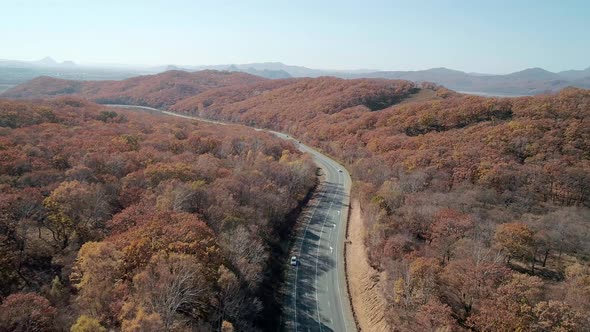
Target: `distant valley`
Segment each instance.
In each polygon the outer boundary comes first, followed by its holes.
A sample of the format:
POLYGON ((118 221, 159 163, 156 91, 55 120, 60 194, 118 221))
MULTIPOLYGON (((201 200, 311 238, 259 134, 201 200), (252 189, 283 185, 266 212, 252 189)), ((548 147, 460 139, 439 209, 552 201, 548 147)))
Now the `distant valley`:
POLYGON ((153 73, 153 71, 140 68, 111 66, 100 66, 78 65, 71 61, 57 62, 49 56, 37 61, 27 61, 5 60, 0 59, 0 92, 4 91, 11 87, 40 76, 47 76, 57 78, 76 80, 120 80, 139 75, 153 73))

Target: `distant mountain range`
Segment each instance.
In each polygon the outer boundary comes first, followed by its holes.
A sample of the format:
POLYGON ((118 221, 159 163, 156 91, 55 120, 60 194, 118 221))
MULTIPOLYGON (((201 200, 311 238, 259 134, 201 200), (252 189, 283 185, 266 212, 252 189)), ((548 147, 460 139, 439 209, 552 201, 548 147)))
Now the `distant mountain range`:
POLYGON ((376 70, 368 70, 364 69, 354 70, 329 70, 313 69, 301 66, 288 65, 278 62, 265 62, 263 63, 235 64, 217 65, 188 66, 176 67, 176 69, 191 71, 210 69, 215 70, 238 71, 244 72, 269 78, 309 77, 314 78, 324 76, 331 76, 343 78, 351 78, 352 76, 361 75, 357 77, 362 77, 362 74, 376 72, 376 70), (271 77, 263 75, 269 73, 271 77))
MULTIPOLYGON (((22 82, 40 75, 73 79, 84 79, 89 72, 94 73, 86 79, 121 79, 142 74, 153 74, 171 70, 182 70, 192 72, 208 69, 235 72, 243 72, 267 78, 276 79, 295 77, 309 77, 332 76, 342 78, 371 78, 400 79, 418 82, 432 82, 460 92, 487 95, 503 95, 507 96, 522 95, 532 95, 560 90, 565 87, 572 86, 590 89, 590 67, 583 70, 569 70, 556 73, 539 68, 531 68, 504 75, 499 75, 476 73, 471 73, 445 68, 436 68, 414 71, 384 71, 363 69, 359 70, 327 70, 313 69, 301 66, 286 65, 279 62, 273 62, 241 64, 191 66, 180 66, 174 65, 149 67, 112 65, 96 66, 84 66, 78 65, 71 61, 58 62, 49 57, 36 61, 26 61, 0 60, 0 74, 11 68, 8 73, 7 77, 18 68, 29 68, 27 75, 21 75, 22 82), (95 76, 100 74, 101 67, 108 74, 105 78, 95 76), (70 76, 79 71, 84 73, 75 78, 70 76), (36 70, 40 70, 41 74, 34 76, 36 70)), ((3 80, 0 75, 0 85, 3 80)))
POLYGON ((67 61, 59 62, 50 57, 46 57, 40 60, 32 61, 4 60, 0 59, 0 92, 40 76, 46 76, 74 80, 119 80, 135 76, 154 73, 154 71, 137 68, 109 66, 90 66, 77 64, 72 61, 67 61))
POLYGON ((6 60, 0 59, 0 67, 14 67, 18 68, 39 67, 72 67, 77 65, 72 61, 68 61, 58 62, 50 57, 46 57, 40 60, 32 61, 6 60))
POLYGON ((487 95, 534 95, 542 93, 558 91, 568 86, 573 86, 583 88, 590 88, 590 67, 584 70, 574 70, 555 73, 539 68, 532 68, 504 75, 490 75, 474 74, 443 68, 437 68, 419 71, 385 71, 362 74, 361 77, 396 79, 402 79, 414 81, 427 81, 436 83, 457 91, 487 95))
POLYGON ((583 88, 590 88, 590 67, 584 70, 571 70, 555 73, 539 68, 532 68, 504 75, 498 75, 475 73, 470 73, 444 68, 436 68, 414 71, 378 71, 372 70, 340 71, 311 69, 306 67, 286 65, 277 62, 257 63, 237 65, 227 65, 184 67, 180 69, 191 71, 209 69, 246 72, 252 74, 269 78, 306 77, 334 76, 341 78, 371 78, 400 79, 418 82, 432 82, 454 90, 474 94, 507 96, 524 95, 534 95, 542 93, 558 91, 567 86, 573 86, 583 88))

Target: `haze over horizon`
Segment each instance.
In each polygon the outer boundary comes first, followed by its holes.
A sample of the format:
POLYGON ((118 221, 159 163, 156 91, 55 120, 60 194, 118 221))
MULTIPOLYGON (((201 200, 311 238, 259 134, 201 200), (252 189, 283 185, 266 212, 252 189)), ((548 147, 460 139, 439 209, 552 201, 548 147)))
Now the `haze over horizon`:
POLYGON ((186 66, 277 62, 320 69, 343 70, 364 69, 387 70, 418 70, 443 67, 470 72, 501 74, 537 67, 556 72, 572 69, 585 69, 589 66, 590 45, 586 31, 590 31, 590 21, 587 16, 590 4, 584 1, 569 1, 565 3, 522 1, 518 3, 475 4, 465 1, 434 2, 430 1, 418 4, 382 1, 371 1, 364 3, 326 1, 320 4, 305 0, 296 4, 259 1, 249 4, 226 2, 221 4, 198 1, 152 1, 148 4, 135 0, 120 4, 114 1, 101 3, 67 0, 49 2, 31 1, 3 4, 3 12, 14 13, 0 21, 4 46, 0 59, 36 60, 48 55, 59 61, 70 60, 83 64, 174 65, 186 66))
MULTIPOLYGON (((152 64, 130 63, 85 63, 70 59, 56 59, 50 56, 34 59, 4 59, 0 58, 0 61, 13 61, 26 62, 40 64, 47 64, 52 61, 57 65, 78 66, 92 68, 101 68, 118 67, 131 69, 135 68, 141 70, 142 68, 147 70, 161 68, 170 66, 175 67, 180 70, 201 70, 227 66, 228 67, 236 65, 243 67, 248 65, 275 64, 287 67, 297 67, 326 72, 333 72, 352 73, 357 72, 361 73, 382 72, 389 71, 378 68, 363 68, 359 67, 343 68, 321 68, 289 63, 285 63, 278 61, 264 61, 245 63, 229 63, 193 64, 169 63, 152 64)), ((505 75, 538 68, 545 70, 547 68, 539 67, 527 67, 504 73, 492 73, 480 71, 461 71, 467 74, 482 75, 505 75)), ((402 72, 406 71, 411 72, 418 72, 439 69, 447 69, 453 71, 459 69, 447 67, 427 67, 429 68, 407 69, 400 69, 396 71, 402 72)), ((567 68, 562 71, 577 70, 588 70, 590 66, 583 66, 579 68, 567 68)))

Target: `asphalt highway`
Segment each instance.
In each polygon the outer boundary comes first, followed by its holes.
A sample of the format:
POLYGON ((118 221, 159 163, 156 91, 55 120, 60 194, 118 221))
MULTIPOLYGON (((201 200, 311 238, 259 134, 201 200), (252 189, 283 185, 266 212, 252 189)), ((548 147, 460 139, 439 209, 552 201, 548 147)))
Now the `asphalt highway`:
MULTIPOLYGON (((312 148, 303 144, 286 134, 274 131, 266 130, 283 139, 292 141, 302 151, 311 155, 322 173, 322 181, 310 204, 304 210, 304 224, 298 228, 292 252, 298 259, 298 266, 290 266, 286 279, 282 325, 283 329, 289 331, 357 331, 348 297, 345 275, 344 258, 344 242, 350 201, 351 179, 348 171, 334 160, 312 148)), ((229 125, 227 123, 179 114, 147 107, 124 105, 107 105, 114 107, 137 108, 165 113, 169 115, 223 125, 229 125)))
POLYGON ((299 265, 292 267, 287 279, 287 288, 292 290, 286 294, 284 313, 284 329, 290 331, 357 331, 350 306, 346 284, 344 264, 344 244, 350 199, 351 181, 350 175, 340 164, 310 147, 300 144, 299 148, 311 155, 323 174, 323 180, 316 197, 306 209, 307 216, 305 225, 299 230, 292 253, 298 257, 299 265))

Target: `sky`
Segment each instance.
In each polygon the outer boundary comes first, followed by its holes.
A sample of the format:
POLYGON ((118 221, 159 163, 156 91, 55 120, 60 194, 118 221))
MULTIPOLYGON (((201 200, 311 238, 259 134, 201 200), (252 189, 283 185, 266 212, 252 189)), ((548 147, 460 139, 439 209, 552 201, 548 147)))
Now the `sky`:
POLYGON ((77 1, 73 0, 0 0, 0 59, 31 60, 50 56, 59 61, 70 60, 83 64, 98 63, 160 65, 203 65, 262 62, 276 62, 322 69, 348 69, 417 70, 438 67, 444 67, 471 72, 503 74, 532 67, 540 67, 553 71, 590 67, 590 0, 553 0, 471 1, 431 0, 413 1, 281 0, 268 1, 128 0, 77 1))

